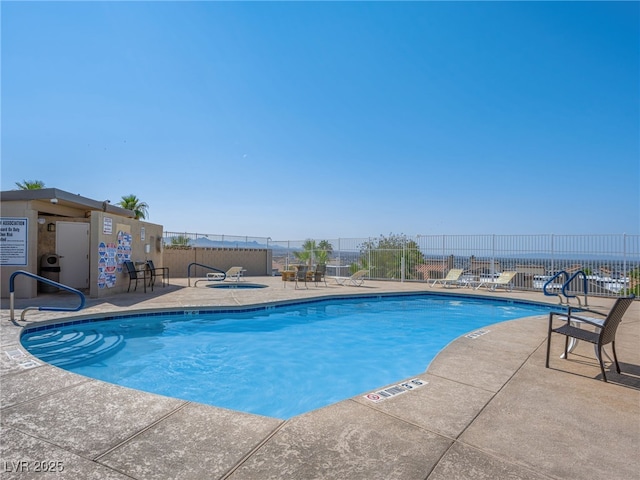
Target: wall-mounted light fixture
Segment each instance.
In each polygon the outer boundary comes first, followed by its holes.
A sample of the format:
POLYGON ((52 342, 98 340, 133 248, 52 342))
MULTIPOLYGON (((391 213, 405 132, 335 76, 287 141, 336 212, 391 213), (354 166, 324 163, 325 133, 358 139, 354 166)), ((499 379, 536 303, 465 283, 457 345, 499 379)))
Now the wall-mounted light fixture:
POLYGON ((55 205, 56 204, 58 203, 58 199, 57 198, 54 198, 50 199, 50 202, 55 205))
POLYGON ((47 226, 47 231, 50 232, 55 232, 56 230, 56 224, 54 223, 48 223, 47 226))

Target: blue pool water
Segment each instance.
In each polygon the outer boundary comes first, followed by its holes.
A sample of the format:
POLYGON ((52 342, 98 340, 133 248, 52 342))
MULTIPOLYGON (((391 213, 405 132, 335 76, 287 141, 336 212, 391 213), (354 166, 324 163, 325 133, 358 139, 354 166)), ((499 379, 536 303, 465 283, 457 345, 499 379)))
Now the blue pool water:
POLYGON ((549 308, 531 304, 445 296, 418 295, 390 298, 364 298, 316 301, 290 306, 264 308, 239 313, 183 312, 159 315, 131 316, 24 332, 22 343, 27 350, 44 361, 79 374, 124 386, 192 401, 284 419, 421 374, 439 351, 457 337, 494 323, 516 318, 549 313, 549 308))

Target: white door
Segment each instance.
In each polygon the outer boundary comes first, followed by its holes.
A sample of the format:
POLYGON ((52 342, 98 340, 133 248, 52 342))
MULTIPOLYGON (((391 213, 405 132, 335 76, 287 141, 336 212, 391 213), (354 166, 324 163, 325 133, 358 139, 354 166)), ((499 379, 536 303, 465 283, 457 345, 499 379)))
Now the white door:
POLYGON ((60 283, 78 289, 84 289, 89 288, 89 276, 90 272, 89 259, 90 246, 89 235, 89 224, 77 222, 62 222, 58 221, 56 224, 56 252, 60 258, 60 283))

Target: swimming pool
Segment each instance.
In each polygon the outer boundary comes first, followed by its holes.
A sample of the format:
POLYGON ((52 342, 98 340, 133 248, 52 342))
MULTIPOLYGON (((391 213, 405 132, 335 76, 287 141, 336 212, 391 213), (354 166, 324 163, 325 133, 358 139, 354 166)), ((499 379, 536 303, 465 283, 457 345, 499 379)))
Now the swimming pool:
POLYGON ((422 374, 436 354, 455 338, 491 324, 516 318, 547 314, 552 308, 528 303, 443 295, 411 295, 324 299, 291 305, 254 307, 237 310, 191 310, 120 316, 66 325, 49 325, 26 330, 21 338, 24 348, 42 360, 79 374, 124 386, 211 405, 284 419, 406 379, 422 374))

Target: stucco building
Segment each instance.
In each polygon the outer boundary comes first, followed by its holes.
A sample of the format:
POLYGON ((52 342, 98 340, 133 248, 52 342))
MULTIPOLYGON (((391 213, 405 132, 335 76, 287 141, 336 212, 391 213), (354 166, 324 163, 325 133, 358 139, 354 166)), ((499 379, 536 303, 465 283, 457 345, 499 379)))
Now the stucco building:
MULTIPOLYGON (((20 270, 39 275, 82 291, 92 297, 104 297, 127 290, 129 278, 123 268, 123 261, 128 260, 139 263, 152 260, 157 268, 162 266, 163 226, 137 220, 133 212, 113 205, 106 201, 94 200, 54 188, 35 190, 16 190, 0 192, 0 246, 1 294, 3 298, 9 297, 9 278, 15 271, 20 270)), ((24 275, 16 275, 15 280, 15 298, 34 298, 45 288, 43 283, 24 275)))

